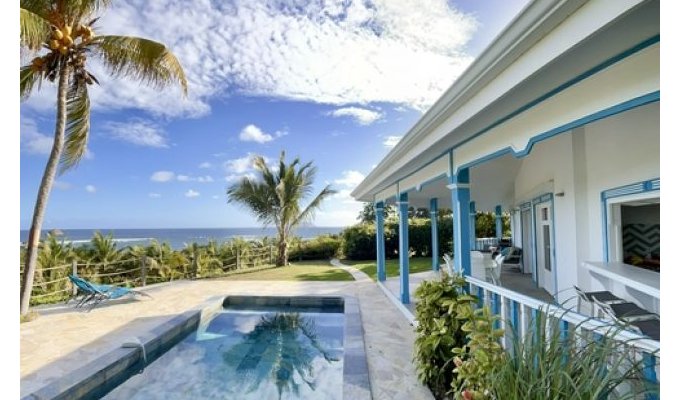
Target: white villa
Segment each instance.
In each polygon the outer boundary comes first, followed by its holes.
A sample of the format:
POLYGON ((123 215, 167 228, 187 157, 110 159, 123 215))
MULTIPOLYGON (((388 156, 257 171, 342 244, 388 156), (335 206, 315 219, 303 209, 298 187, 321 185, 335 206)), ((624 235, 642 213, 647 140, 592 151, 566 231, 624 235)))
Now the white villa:
MULTIPOLYGON (((660 142, 660 2, 656 0, 543 0, 531 2, 452 85, 351 194, 355 199, 374 203, 378 211, 387 204, 396 204, 400 213, 400 302, 410 303, 408 271, 408 207, 429 207, 434 217, 439 207, 453 208, 453 257, 455 268, 463 273, 475 291, 507 320, 525 326, 529 315, 547 303, 486 277, 490 256, 475 251, 474 211, 490 211, 511 214, 512 246, 521 249, 518 277, 547 292, 553 303, 577 311, 565 318, 565 326, 579 322, 575 286, 586 292, 605 290, 652 313, 659 314, 660 142)), ((658 372, 658 340, 644 339, 638 348, 648 364, 646 378, 656 381, 658 372)), ((385 259, 382 212, 376 212, 378 278, 385 281, 385 259)), ((433 267, 438 269, 440 257, 433 250, 433 267)), ((433 248, 438 242, 433 228, 433 248)))

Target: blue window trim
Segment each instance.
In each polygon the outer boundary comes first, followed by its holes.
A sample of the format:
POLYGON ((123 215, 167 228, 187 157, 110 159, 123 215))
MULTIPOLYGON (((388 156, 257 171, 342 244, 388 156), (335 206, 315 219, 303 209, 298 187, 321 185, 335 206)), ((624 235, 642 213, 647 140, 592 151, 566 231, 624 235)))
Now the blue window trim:
POLYGON ((605 190, 601 192, 601 203, 602 217, 603 257, 605 262, 610 262, 609 245, 609 236, 608 225, 609 217, 608 200, 624 196, 651 192, 660 191, 660 177, 648 180, 634 183, 605 190))

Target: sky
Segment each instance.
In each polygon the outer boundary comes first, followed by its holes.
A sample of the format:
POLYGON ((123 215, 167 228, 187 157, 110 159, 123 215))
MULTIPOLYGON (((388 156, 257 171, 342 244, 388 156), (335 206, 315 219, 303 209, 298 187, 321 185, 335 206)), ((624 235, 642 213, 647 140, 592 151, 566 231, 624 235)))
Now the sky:
MULTIPOLYGON (((298 0, 294 1, 126 0, 114 2, 97 23, 96 34, 124 34, 149 38, 166 44, 180 60, 189 81, 189 96, 183 99, 177 86, 159 92, 133 80, 110 77, 95 59, 87 61, 102 85, 89 88, 92 102, 91 129, 87 154, 77 167, 58 177, 49 199, 43 229, 247 227, 260 225, 247 210, 226 201, 226 188, 245 176, 255 176, 250 159, 257 154, 274 161, 284 150, 288 161, 297 157, 316 166, 315 194, 328 184, 338 191, 317 213, 313 226, 346 226, 355 223, 361 206, 348 195, 524 6, 526 0, 400 0, 348 1, 298 0)), ((29 228, 37 191, 52 143, 56 97, 54 85, 47 82, 20 106, 20 227, 29 228)))

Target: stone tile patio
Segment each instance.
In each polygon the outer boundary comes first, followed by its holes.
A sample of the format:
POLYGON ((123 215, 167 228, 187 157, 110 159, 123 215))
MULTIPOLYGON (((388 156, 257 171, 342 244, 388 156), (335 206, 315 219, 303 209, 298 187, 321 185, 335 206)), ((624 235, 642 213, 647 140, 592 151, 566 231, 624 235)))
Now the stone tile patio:
POLYGON ((52 380, 85 364, 131 340, 137 334, 170 319, 180 313, 199 306, 211 298, 216 301, 223 296, 231 294, 254 295, 351 295, 359 299, 362 316, 372 395, 374 399, 433 399, 429 390, 417 381, 415 369, 411 361, 414 337, 413 329, 402 314, 398 311, 369 277, 354 268, 341 266, 355 276, 356 282, 314 282, 213 280, 181 281, 150 286, 142 289, 154 297, 148 300, 113 301, 86 313, 64 305, 40 309, 41 316, 35 320, 21 325, 20 371, 22 397, 52 380))

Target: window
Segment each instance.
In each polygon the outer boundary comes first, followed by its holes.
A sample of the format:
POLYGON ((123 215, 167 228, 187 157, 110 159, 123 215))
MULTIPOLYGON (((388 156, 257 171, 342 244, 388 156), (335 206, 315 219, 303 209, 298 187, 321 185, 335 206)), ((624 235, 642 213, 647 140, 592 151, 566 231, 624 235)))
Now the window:
POLYGON ((609 260, 621 262, 638 267, 654 271, 660 272, 660 199, 657 192, 648 192, 606 200, 608 225, 608 234, 609 240, 608 247, 609 260))

